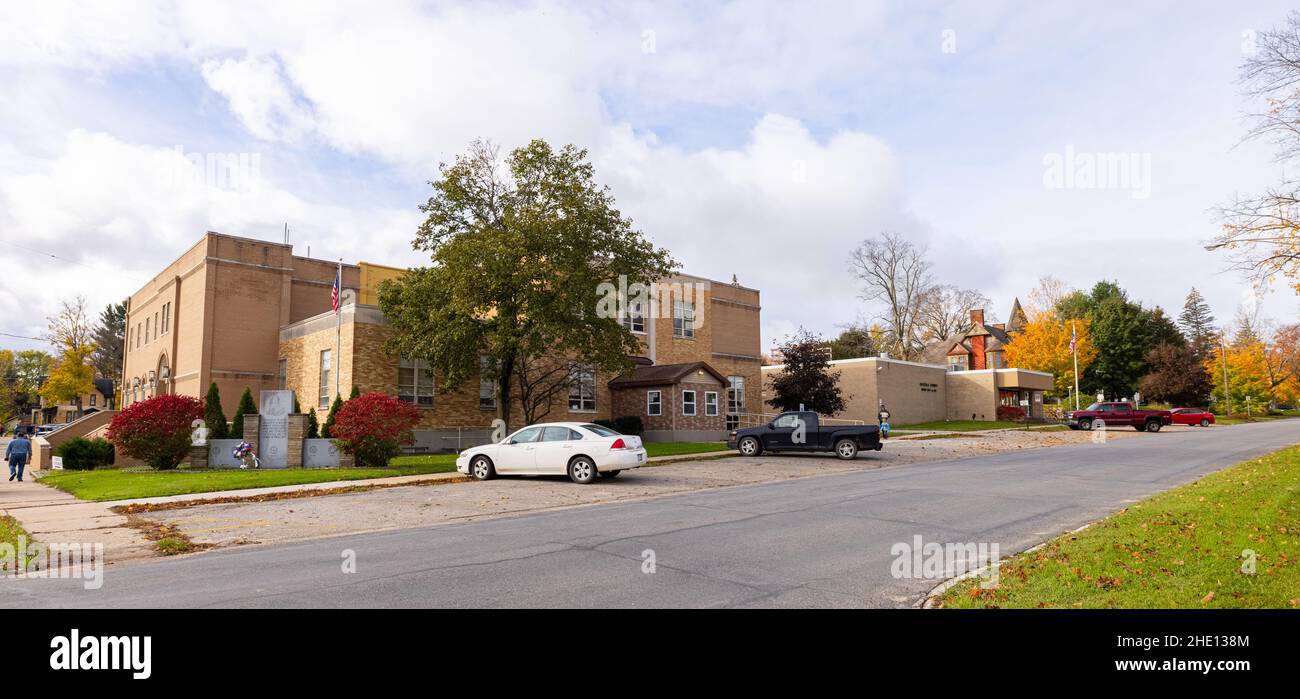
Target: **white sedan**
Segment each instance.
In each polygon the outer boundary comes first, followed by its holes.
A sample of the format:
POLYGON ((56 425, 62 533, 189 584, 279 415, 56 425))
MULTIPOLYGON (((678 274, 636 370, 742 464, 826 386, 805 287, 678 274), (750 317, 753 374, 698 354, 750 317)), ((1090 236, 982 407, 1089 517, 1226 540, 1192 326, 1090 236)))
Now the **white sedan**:
POLYGON ((624 435, 600 425, 574 422, 555 422, 528 426, 510 435, 500 442, 466 449, 457 457, 457 471, 484 481, 498 475, 567 475, 576 483, 587 484, 599 477, 612 478, 623 470, 640 467, 646 463, 647 454, 639 437, 624 435))

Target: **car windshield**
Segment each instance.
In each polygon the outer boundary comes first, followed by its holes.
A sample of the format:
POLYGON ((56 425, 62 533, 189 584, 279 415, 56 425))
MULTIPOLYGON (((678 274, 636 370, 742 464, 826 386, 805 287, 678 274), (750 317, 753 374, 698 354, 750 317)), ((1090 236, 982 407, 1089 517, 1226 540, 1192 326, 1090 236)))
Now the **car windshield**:
POLYGON ((603 426, 594 424, 582 424, 582 428, 603 437, 621 436, 621 433, 603 426))

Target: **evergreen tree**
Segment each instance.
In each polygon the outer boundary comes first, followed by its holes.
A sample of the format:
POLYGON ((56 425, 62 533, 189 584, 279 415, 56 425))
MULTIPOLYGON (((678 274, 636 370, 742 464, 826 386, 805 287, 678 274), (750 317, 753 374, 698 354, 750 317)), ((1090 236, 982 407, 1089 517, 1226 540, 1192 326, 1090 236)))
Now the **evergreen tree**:
POLYGON ((231 434, 232 438, 243 439, 244 435, 244 417, 247 415, 257 415, 258 412, 251 393, 251 389, 246 388, 241 396, 231 427, 231 434))
POLYGON ((308 414, 307 430, 306 435, 306 439, 315 439, 320 437, 320 428, 315 408, 312 408, 308 414))
POLYGON ((301 407, 295 391, 293 398, 292 410, 292 414, 301 414, 301 407))
POLYGON ((337 413, 343 404, 342 396, 337 395, 332 403, 324 425, 321 430, 321 437, 326 438, 332 437, 331 432, 337 413))
POLYGON ((204 421, 209 433, 209 439, 229 439, 230 429, 223 411, 218 387, 216 383, 212 381, 205 397, 204 421))
POLYGON ((1213 353, 1216 342, 1217 331, 1214 325, 1215 319, 1203 296, 1193 287, 1187 295, 1183 309, 1179 316, 1178 325, 1199 360, 1203 360, 1213 353))
POLYGON ((353 385, 350 393, 349 400, 359 397, 361 393, 358 386, 353 385))

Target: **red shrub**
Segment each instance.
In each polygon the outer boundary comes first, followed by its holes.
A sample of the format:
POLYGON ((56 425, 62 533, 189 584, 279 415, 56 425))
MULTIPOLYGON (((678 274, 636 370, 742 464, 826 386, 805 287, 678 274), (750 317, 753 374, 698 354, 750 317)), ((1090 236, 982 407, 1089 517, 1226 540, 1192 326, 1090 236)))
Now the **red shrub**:
POLYGON ((164 395, 131 404, 112 418, 107 437, 126 455, 142 460, 152 468, 160 470, 173 469, 183 461, 191 446, 192 422, 203 418, 203 403, 196 398, 176 395, 164 395))
POLYGON ((1024 407, 1016 406, 999 405, 996 410, 996 418, 1000 421, 1023 421, 1026 415, 1024 407))
POLYGON ((390 459, 400 454, 400 445, 412 442, 412 430, 420 418, 419 409, 384 393, 372 392, 347 400, 339 410, 330 434, 341 450, 356 457, 356 466, 386 467, 390 459))

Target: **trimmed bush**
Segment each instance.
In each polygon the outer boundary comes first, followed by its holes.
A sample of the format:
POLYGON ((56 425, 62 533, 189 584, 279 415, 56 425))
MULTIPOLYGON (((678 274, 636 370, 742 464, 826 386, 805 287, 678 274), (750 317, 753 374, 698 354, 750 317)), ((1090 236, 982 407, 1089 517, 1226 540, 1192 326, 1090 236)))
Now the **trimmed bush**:
POLYGON ((610 419, 594 420, 594 424, 605 426, 622 434, 640 436, 644 431, 644 425, 642 419, 638 416, 623 416, 610 419))
POLYGON ((245 388, 238 404, 236 412, 231 424, 229 437, 235 439, 244 439, 244 417, 247 415, 258 415, 258 410, 249 388, 245 388))
POLYGON ((401 445, 413 442, 412 430, 420 418, 420 411, 412 405, 380 392, 371 392, 347 401, 338 410, 329 434, 341 450, 354 456, 357 467, 388 467, 389 460, 401 454, 401 445))
POLYGON ((132 404, 115 415, 110 424, 108 436, 112 443, 126 455, 139 459, 158 471, 173 469, 184 460, 191 447, 192 422, 203 418, 204 404, 196 398, 176 395, 162 395, 132 404))
POLYGON ((1025 409, 1019 406, 998 405, 996 409, 996 418, 1000 421, 1021 421, 1025 419, 1026 413, 1025 409))
POLYGON ((315 439, 320 437, 320 428, 315 408, 313 408, 308 412, 308 417, 306 435, 306 439, 315 439))
POLYGON ((344 403, 341 397, 336 394, 336 396, 330 407, 324 424, 320 431, 321 438, 334 438, 333 429, 338 414, 344 403))
POLYGON ((225 439, 229 437, 230 428, 223 411, 218 387, 216 383, 212 381, 205 398, 204 422, 209 431, 208 439, 225 439))
POLYGON ((110 441, 103 439, 88 439, 84 437, 76 437, 60 445, 56 450, 56 454, 62 458, 64 468, 70 470, 88 470, 101 466, 111 465, 115 459, 115 453, 113 445, 110 441))

